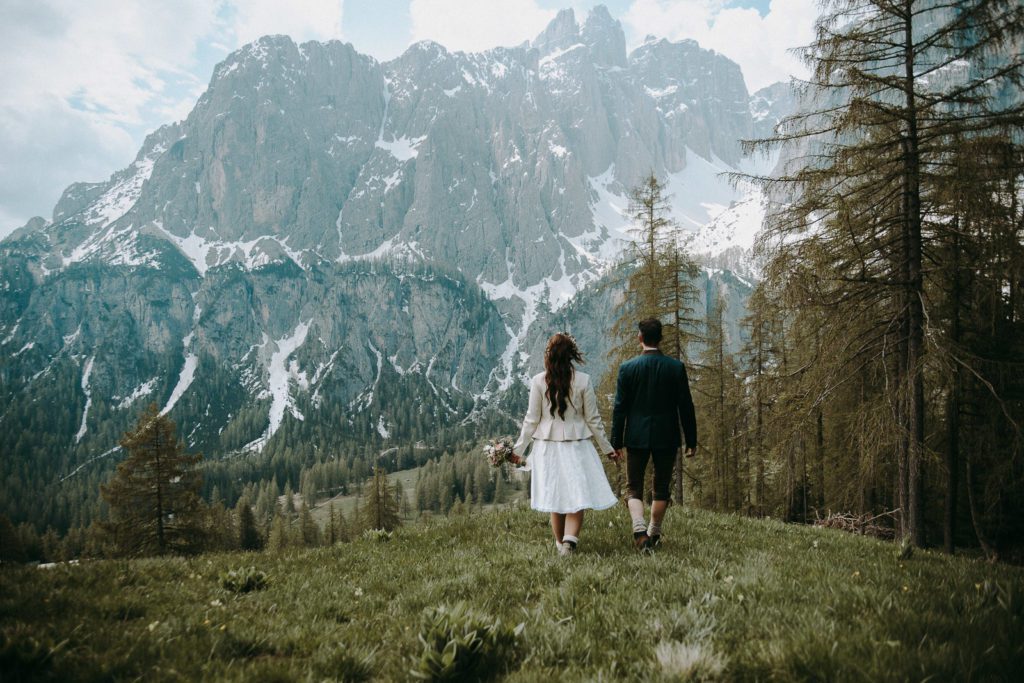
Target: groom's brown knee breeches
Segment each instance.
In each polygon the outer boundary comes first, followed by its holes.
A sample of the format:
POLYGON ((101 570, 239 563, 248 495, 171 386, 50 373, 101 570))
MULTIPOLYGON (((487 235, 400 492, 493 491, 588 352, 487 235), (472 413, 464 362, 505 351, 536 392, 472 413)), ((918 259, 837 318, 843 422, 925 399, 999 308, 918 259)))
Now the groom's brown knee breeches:
POLYGON ((648 460, 652 460, 654 467, 653 500, 670 501, 670 493, 672 474, 677 452, 676 448, 665 449, 657 448, 653 449, 631 448, 627 447, 627 499, 634 498, 643 500, 644 479, 648 460))

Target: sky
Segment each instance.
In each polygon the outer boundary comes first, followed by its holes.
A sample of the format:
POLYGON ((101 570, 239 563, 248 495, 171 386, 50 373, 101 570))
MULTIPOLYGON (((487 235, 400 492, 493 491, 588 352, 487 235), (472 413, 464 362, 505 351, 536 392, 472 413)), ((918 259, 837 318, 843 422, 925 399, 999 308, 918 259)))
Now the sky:
POLYGON ((185 117, 209 82, 214 66, 232 51, 264 34, 284 33, 298 41, 339 39, 382 61, 396 57, 415 41, 431 39, 452 50, 472 51, 519 44, 536 36, 561 9, 572 8, 580 22, 594 5, 604 4, 623 25, 629 50, 649 35, 674 40, 689 38, 740 63, 750 92, 793 75, 806 76, 801 63, 786 50, 812 41, 815 0, 176 0, 0 0, 4 21, 0 23, 0 171, 0 239, 38 214, 48 219, 63 189, 74 181, 101 182, 133 160, 147 132, 185 117))

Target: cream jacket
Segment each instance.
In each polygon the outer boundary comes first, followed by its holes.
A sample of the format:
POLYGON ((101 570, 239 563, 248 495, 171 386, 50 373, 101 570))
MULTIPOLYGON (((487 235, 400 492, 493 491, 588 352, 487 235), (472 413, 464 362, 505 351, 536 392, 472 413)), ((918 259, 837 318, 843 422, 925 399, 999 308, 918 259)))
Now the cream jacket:
POLYGON ((532 377, 530 384, 529 404, 520 435, 512 450, 521 457, 534 439, 557 441, 581 440, 594 437, 600 455, 611 453, 613 449, 606 437, 604 429, 597 407, 596 396, 589 375, 575 370, 571 386, 570 399, 563 419, 556 414, 552 418, 550 402, 546 395, 545 373, 540 373, 532 377))

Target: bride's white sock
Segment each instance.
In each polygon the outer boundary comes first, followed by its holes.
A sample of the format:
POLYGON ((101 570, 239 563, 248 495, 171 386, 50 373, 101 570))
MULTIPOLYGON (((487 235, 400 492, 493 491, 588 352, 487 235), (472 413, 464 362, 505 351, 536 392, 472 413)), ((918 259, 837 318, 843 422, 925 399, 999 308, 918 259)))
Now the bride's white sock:
POLYGON ((634 518, 632 520, 633 533, 644 533, 647 528, 647 523, 642 515, 634 518))

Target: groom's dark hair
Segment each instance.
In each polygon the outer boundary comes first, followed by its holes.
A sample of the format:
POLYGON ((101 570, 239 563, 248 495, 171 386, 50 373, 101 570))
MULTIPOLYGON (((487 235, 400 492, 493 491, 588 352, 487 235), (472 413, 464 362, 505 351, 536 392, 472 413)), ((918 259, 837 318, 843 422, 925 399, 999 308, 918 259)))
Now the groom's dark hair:
POLYGON ((644 343, 650 346, 657 345, 662 340, 662 323, 657 319, 649 318, 639 322, 638 327, 644 343))

